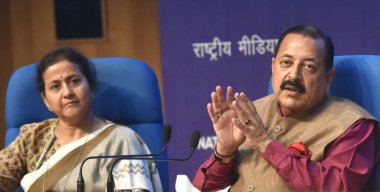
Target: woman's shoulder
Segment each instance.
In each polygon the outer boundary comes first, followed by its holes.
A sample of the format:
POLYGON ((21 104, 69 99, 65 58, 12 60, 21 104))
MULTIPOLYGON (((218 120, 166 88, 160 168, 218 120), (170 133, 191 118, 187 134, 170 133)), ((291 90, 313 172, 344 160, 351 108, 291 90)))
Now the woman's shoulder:
POLYGON ((144 145, 145 143, 144 141, 137 132, 130 127, 126 125, 119 124, 108 121, 109 122, 113 124, 114 128, 113 132, 114 136, 119 137, 120 137, 125 141, 129 141, 129 142, 133 141, 137 141, 139 144, 144 145))
POLYGON ((105 126, 106 128, 110 128, 114 129, 113 131, 119 132, 123 132, 132 133, 134 132, 133 129, 126 125, 121 124, 117 123, 114 122, 106 119, 103 119, 104 123, 105 121, 105 126))
POLYGON ((114 124, 115 128, 115 130, 121 137, 121 135, 126 136, 134 136, 139 135, 130 127, 125 125, 119 124, 114 124))
POLYGON ((50 132, 50 130, 54 128, 56 125, 58 121, 58 119, 56 118, 52 118, 39 122, 37 122, 26 124, 20 127, 20 135, 23 134, 28 134, 30 133, 34 135, 37 135, 50 132))

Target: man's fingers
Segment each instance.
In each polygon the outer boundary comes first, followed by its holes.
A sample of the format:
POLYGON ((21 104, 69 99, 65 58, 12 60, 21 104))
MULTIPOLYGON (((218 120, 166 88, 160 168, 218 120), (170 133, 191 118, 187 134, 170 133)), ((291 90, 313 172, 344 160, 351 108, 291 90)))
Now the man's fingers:
POLYGON ((224 97, 223 91, 221 86, 217 86, 216 88, 216 92, 219 103, 221 107, 222 112, 225 111, 226 107, 226 101, 224 97))
POLYGON ((228 107, 232 108, 232 105, 231 107, 233 100, 234 102, 233 89, 230 85, 229 87, 228 85, 226 94, 227 100, 226 102, 228 107))
POLYGON ((216 92, 212 92, 211 95, 212 100, 212 104, 213 110, 216 115, 221 116, 223 112, 223 110, 220 103, 218 99, 217 93, 216 92))
POLYGON ((237 112, 238 118, 241 122, 244 125, 251 121, 249 117, 249 115, 246 110, 245 110, 241 107, 239 102, 237 101, 233 101, 233 107, 236 112, 237 112))
POLYGON ((250 111, 250 113, 254 114, 258 114, 257 113, 256 109, 252 101, 247 97, 245 93, 241 93, 243 94, 240 94, 240 96, 246 107, 246 109, 250 111))
POLYGON ((215 113, 214 111, 211 103, 208 103, 207 106, 207 110, 211 120, 213 124, 217 123, 217 122, 219 118, 215 113))
POLYGON ((233 118, 232 121, 235 126, 239 128, 241 132, 246 133, 250 130, 249 129, 246 125, 245 127, 244 124, 242 124, 239 118, 233 118))

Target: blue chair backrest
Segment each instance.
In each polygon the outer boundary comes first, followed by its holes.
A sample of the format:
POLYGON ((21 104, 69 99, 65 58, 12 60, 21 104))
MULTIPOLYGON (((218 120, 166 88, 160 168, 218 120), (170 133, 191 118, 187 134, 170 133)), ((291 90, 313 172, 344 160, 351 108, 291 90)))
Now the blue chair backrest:
POLYGON ((377 118, 380 119, 380 55, 349 55, 347 56, 336 56, 334 59, 334 67, 337 72, 336 76, 330 89, 330 94, 350 99, 364 108, 377 118))
MULTIPOLYGON (((121 124, 129 126, 141 136, 147 144, 153 154, 161 151, 163 145, 162 136, 162 132, 163 118, 160 93, 156 76, 150 67, 143 62, 138 60, 127 58, 97 58, 95 59, 90 59, 94 65, 97 72, 97 85, 93 107, 94 113, 98 116, 112 121, 121 124)), ((6 95, 6 132, 5 141, 6 146, 12 142, 18 134, 20 126, 24 124, 41 121, 54 116, 45 106, 39 92, 36 87, 36 64, 30 64, 15 71, 10 78, 6 95)), ((164 191, 168 190, 168 168, 166 162, 157 162, 157 165, 164 191)))
MULTIPOLYGON (((350 99, 364 108, 379 120, 380 118, 380 55, 348 55, 346 56, 338 56, 334 57, 334 67, 337 72, 336 76, 330 89, 330 94, 350 99)), ((380 189, 380 164, 378 161, 373 171, 370 185, 375 185, 373 186, 378 192, 380 189)))
MULTIPOLYGON (((329 94, 350 99, 364 108, 372 114, 375 118, 380 119, 380 55, 347 55, 343 56, 334 56, 334 67, 336 70, 336 76, 330 88, 329 94)), ((380 190, 380 163, 377 164, 373 172, 373 178, 376 189, 380 190)), ((269 95, 273 93, 272 85, 270 80, 268 91, 269 95)))

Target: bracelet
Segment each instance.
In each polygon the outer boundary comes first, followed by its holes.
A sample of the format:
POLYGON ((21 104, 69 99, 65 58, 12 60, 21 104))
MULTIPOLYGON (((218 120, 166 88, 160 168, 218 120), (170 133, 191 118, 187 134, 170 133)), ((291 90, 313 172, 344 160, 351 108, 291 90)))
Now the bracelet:
POLYGON ((229 163, 237 157, 238 153, 238 151, 235 152, 232 156, 226 157, 221 156, 217 154, 216 147, 215 145, 214 152, 214 158, 218 161, 222 163, 226 163, 225 164, 229 163))

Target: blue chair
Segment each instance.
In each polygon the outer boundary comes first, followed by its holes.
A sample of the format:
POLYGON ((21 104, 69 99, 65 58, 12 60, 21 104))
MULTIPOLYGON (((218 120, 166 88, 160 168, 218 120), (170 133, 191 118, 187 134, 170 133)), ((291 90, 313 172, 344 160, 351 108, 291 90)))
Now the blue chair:
MULTIPOLYGON (((375 118, 380 119, 380 55, 349 55, 345 56, 338 56, 334 57, 334 67, 337 72, 336 76, 330 89, 330 94, 350 99, 364 108, 372 114, 375 118)), ((370 180, 366 187, 370 190, 380 191, 380 163, 378 162, 375 166, 370 180)), ((377 148, 380 145, 379 140, 377 140, 377 148)))
MULTIPOLYGON (((367 110, 376 118, 380 120, 380 55, 348 55, 344 56, 334 56, 334 67, 336 70, 336 76, 330 88, 330 94, 333 95, 350 99, 367 110)), ((380 191, 380 162, 376 164, 370 180, 366 187, 370 190, 380 191)), ((268 90, 269 95, 273 93, 272 85, 270 81, 268 90)), ((377 141, 378 148, 380 146, 379 141, 377 141)))
MULTIPOLYGON (((161 99, 156 76, 149 66, 143 62, 138 60, 127 58, 98 58, 91 59, 97 72, 97 86, 93 106, 93 110, 96 115, 110 120, 117 123, 129 126, 141 136, 147 144, 153 154, 161 151, 163 145, 162 136, 163 114, 162 115, 161 99)), ((12 142, 18 134, 20 126, 24 124, 41 121, 55 116, 47 110, 37 89, 35 81, 36 75, 36 64, 30 64, 15 71, 10 78, 6 95, 6 131, 5 142, 6 146, 12 142)), ((157 165, 164 191, 168 191, 168 166, 166 162, 157 162, 157 165)))

